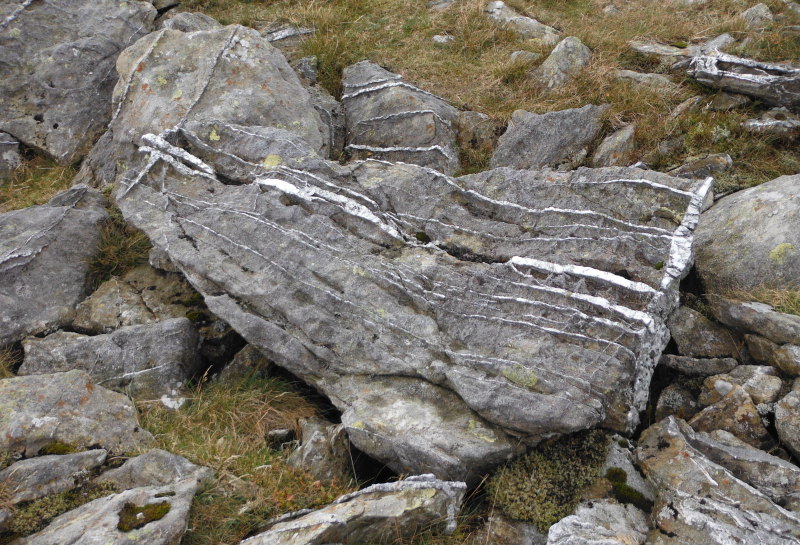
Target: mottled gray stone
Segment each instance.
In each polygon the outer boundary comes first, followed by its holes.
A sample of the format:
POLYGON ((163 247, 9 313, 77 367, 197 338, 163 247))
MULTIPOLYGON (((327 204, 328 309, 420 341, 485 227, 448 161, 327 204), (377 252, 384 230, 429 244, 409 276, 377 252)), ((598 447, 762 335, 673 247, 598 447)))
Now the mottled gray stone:
POLYGON ((110 334, 87 336, 74 333, 58 332, 42 339, 28 338, 23 343, 25 358, 18 372, 22 375, 42 374, 80 369, 86 371, 94 381, 105 387, 125 392, 137 399, 157 399, 164 395, 171 395, 182 389, 184 383, 202 370, 202 363, 199 357, 199 336, 192 322, 185 318, 176 318, 150 324, 123 327, 110 334))
POLYGON ((721 173, 730 169, 733 165, 733 161, 729 154, 721 153, 719 154, 714 154, 698 159, 690 161, 679 167, 670 171, 670 174, 683 177, 694 178, 703 178, 721 173))
MULTIPOLYGON (((723 198, 703 214, 697 233, 696 263, 697 269, 707 291, 711 293, 722 293, 731 288, 749 290, 767 284, 784 286, 788 288, 800 286, 800 175, 781 177, 752 188, 741 191, 723 198)), ((723 317, 717 316, 720 321, 729 325, 723 317)), ((795 317, 797 323, 800 330, 800 317, 795 317)), ((776 342, 790 342, 772 338, 776 342)))
POLYGON ((599 425, 631 432, 646 401, 652 368, 667 341, 666 316, 677 303, 677 284, 690 265, 691 233, 709 182, 698 183, 648 171, 618 168, 559 173, 502 169, 455 179, 421 166, 370 161, 344 166, 318 158, 300 139, 278 129, 240 130, 219 122, 213 139, 209 123, 188 123, 167 137, 145 136, 141 166, 115 196, 123 214, 164 250, 204 297, 210 309, 277 364, 287 368, 325 394, 342 412, 342 420, 354 445, 402 473, 425 468, 443 477, 476 480, 484 471, 546 437, 599 425))
POLYGON ((77 186, 56 196, 47 204, 0 214, 0 347, 18 341, 28 335, 48 332, 70 323, 74 315, 75 307, 86 295, 86 284, 89 267, 87 263, 96 251, 100 237, 100 224, 107 217, 101 195, 83 186, 77 186))
POLYGON ((697 431, 704 431, 709 432, 717 430, 727 431, 756 448, 770 448, 775 446, 775 442, 765 427, 760 415, 751 398, 742 387, 735 384, 726 383, 732 388, 722 396, 720 400, 704 409, 689 420, 689 424, 697 431))
POLYGON ((141 136, 147 133, 158 133, 189 122, 211 120, 246 126, 270 126, 286 129, 302 136, 314 150, 325 153, 327 132, 311 102, 311 98, 281 53, 264 40, 255 30, 235 25, 214 30, 189 33, 164 28, 139 40, 120 55, 117 64, 120 79, 114 91, 113 115, 107 131, 83 163, 77 179, 95 185, 103 185, 120 181, 136 154, 141 136))
POLYGON ((485 9, 486 14, 492 19, 496 21, 502 26, 518 34, 523 38, 540 40, 547 45, 552 45, 556 43, 560 40, 560 35, 559 31, 532 18, 521 15, 501 1, 493 1, 488 3, 485 9))
POLYGON ((556 45, 552 52, 540 65, 530 72, 530 78, 535 86, 544 90, 552 90, 562 87, 581 72, 589 63, 592 53, 590 49, 582 43, 580 39, 575 37, 567 37, 556 45))
POLYGON ((707 108, 713 111, 729 111, 748 104, 752 102, 752 99, 744 95, 739 94, 729 93, 723 91, 715 95, 713 99, 708 103, 707 108))
POLYGON ((786 108, 776 108, 763 113, 758 119, 748 119, 742 123, 742 127, 747 131, 760 134, 765 134, 790 139, 795 139, 800 136, 800 116, 790 113, 786 108))
POLYGON ((628 70, 616 70, 615 74, 617 79, 646 87, 658 92, 667 93, 676 93, 679 89, 679 85, 675 83, 666 76, 661 74, 649 73, 644 73, 628 70))
POLYGON ((317 479, 325 481, 337 481, 341 483, 348 483, 353 477, 352 470, 353 466, 346 431, 343 425, 335 425, 321 418, 316 417, 301 420, 301 445, 288 457, 287 462, 292 466, 306 469, 317 479))
POLYGON ((782 380, 776 375, 775 368, 767 366, 743 365, 735 368, 727 373, 713 376, 706 379, 699 397, 700 404, 709 405, 716 403, 737 385, 741 386, 748 394, 756 405, 775 402, 782 389, 782 380))
POLYGON ((681 306, 671 315, 667 323, 673 339, 678 346, 678 350, 681 355, 697 358, 715 358, 736 357, 740 354, 737 344, 737 339, 731 331, 710 320, 698 312, 686 306, 681 306))
POLYGON ((20 142, 9 134, 0 131, 0 181, 3 181, 9 177, 15 169, 17 169, 22 163, 22 158, 20 154, 20 142))
POLYGON ((53 494, 69 490, 79 485, 81 481, 86 479, 90 471, 102 465, 106 461, 107 451, 100 449, 71 454, 43 456, 19 461, 0 472, 0 482, 5 484, 4 490, 9 496, 3 499, 13 504, 31 501, 53 494))
POLYGON ((455 172, 460 167, 456 140, 455 125, 459 111, 441 99, 407 83, 397 74, 392 73, 369 61, 363 61, 346 68, 343 73, 343 90, 342 101, 346 115, 348 151, 356 158, 371 158, 399 161, 430 167, 448 174, 455 172))
POLYGON ((492 168, 507 167, 522 169, 533 169, 545 167, 554 167, 565 164, 571 168, 580 164, 586 156, 587 148, 599 134, 601 127, 601 117, 605 109, 604 106, 587 105, 581 108, 546 113, 540 115, 521 110, 513 112, 507 131, 500 138, 495 152, 490 162, 492 168))
POLYGON ((42 531, 17 541, 18 545, 110 544, 121 545, 136 545, 144 543, 151 545, 172 545, 178 543, 186 530, 190 507, 199 484, 197 479, 193 477, 165 486, 136 488, 95 500, 57 517, 42 531), (127 503, 136 506, 162 503, 167 502, 170 506, 169 510, 162 518, 149 522, 140 528, 125 532, 118 529, 119 515, 127 503))
POLYGON ((669 416, 675 416, 682 419, 687 420, 691 418, 699 412, 701 408, 693 394, 688 390, 677 383, 673 383, 666 386, 659 395, 655 411, 655 420, 659 421, 669 416))
POLYGON ((519 50, 512 52, 509 56, 509 61, 516 63, 523 63, 527 64, 532 63, 539 59, 542 55, 541 54, 525 50, 519 50))
POLYGON ((318 79, 319 61, 317 56, 312 55, 312 56, 303 57, 292 63, 292 67, 297 73, 303 83, 309 85, 315 85, 318 79))
POLYGON ((695 358, 664 354, 659 362, 659 364, 687 375, 698 376, 710 376, 724 373, 729 371, 738 365, 738 361, 733 358, 695 358))
POLYGON ((625 483, 630 487, 638 492, 647 500, 654 501, 656 497, 656 492, 648 481, 644 479, 635 465, 632 449, 636 446, 631 442, 618 435, 614 435, 608 445, 606 457, 598 472, 598 477, 605 477, 609 469, 614 468, 622 469, 626 475, 625 483), (623 442, 626 446, 622 446, 619 442, 623 442))
POLYGON ((497 545, 546 545, 547 536, 539 532, 533 523, 514 520, 504 516, 495 510, 482 527, 472 534, 471 539, 466 545, 485 545, 490 543, 497 545))
POLYGON ((420 530, 430 528, 447 533, 453 532, 466 488, 465 483, 434 480, 433 475, 421 475, 397 482, 373 485, 359 491, 341 497, 327 507, 288 520, 283 519, 266 532, 243 541, 241 545, 305 545, 381 543, 414 535, 420 530))
POLYGON ((754 332, 778 344, 800 344, 800 316, 778 312, 772 307, 766 304, 757 302, 741 302, 714 295, 710 295, 709 299, 711 310, 715 317, 722 323, 730 327, 746 332, 754 332))
POLYGON ((608 500, 596 500, 580 504, 573 515, 564 518, 549 528, 547 545, 642 545, 645 541, 649 529, 645 513, 631 505, 624 505, 608 500))
MULTIPOLYGON (((740 473, 735 464, 727 468, 725 458, 731 458, 731 452, 706 436, 696 433, 682 421, 671 417, 645 430, 641 437, 636 456, 646 476, 653 484, 658 492, 658 499, 653 510, 653 521, 659 530, 648 543, 666 545, 692 544, 727 545, 734 543, 745 545, 797 545, 800 516, 777 505, 766 495, 741 479, 747 479, 749 472, 740 473), (723 451, 713 457, 706 454, 710 449, 723 451)), ((749 449, 744 455, 763 460, 767 455, 760 456, 749 449)), ((766 463, 771 466, 780 465, 776 458, 770 457, 766 463)), ((784 465, 782 471, 789 470, 784 465)))
POLYGON ((710 87, 757 98, 770 105, 794 108, 800 107, 800 68, 787 64, 762 62, 718 52, 712 52, 692 58, 687 73, 701 83, 710 87))
POLYGON ((192 478, 201 482, 211 478, 213 473, 210 469, 193 464, 183 457, 158 449, 154 449, 128 460, 122 466, 105 472, 97 479, 97 483, 112 483, 122 490, 144 487, 165 486, 177 483, 192 478))
POLYGON ((173 12, 159 20, 158 29, 171 29, 183 32, 210 31, 221 29, 222 25, 210 16, 199 12, 173 12))
POLYGON ((326 135, 325 137, 327 144, 329 157, 335 160, 340 159, 344 153, 346 144, 347 130, 345 119, 345 111, 343 105, 338 101, 327 91, 321 87, 317 86, 312 86, 308 88, 311 98, 311 102, 319 115, 326 135))
POLYGON ((770 365, 780 370, 790 376, 800 376, 800 345, 792 344, 787 344, 779 345, 763 337, 756 335, 745 335, 745 340, 747 344, 749 353, 756 361, 770 365))
POLYGON ((120 454, 147 446, 152 440, 152 435, 138 427, 135 407, 125 396, 95 385, 85 371, 75 370, 65 373, 17 377, 0 380, 0 453, 24 453, 28 456, 35 456, 40 449, 55 442, 64 443, 79 449, 95 446, 99 446, 114 454, 120 454))
POLYGON ((598 167, 619 166, 625 164, 628 160, 634 148, 634 142, 635 124, 629 124, 604 138, 593 154, 591 162, 593 167, 598 167))
POLYGON ((263 378, 269 376, 270 370, 272 363, 255 346, 247 345, 240 351, 235 356, 231 362, 219 374, 217 379, 221 382, 226 382, 232 384, 254 377, 259 377, 263 378))
POLYGON ((795 389, 777 403, 775 414, 775 423, 779 438, 784 445, 793 453, 795 457, 800 458, 800 390, 795 389))
POLYGON ((763 3, 759 3, 741 13, 741 17, 745 22, 747 27, 753 29, 762 28, 770 24, 775 19, 771 11, 767 5, 763 3))
POLYGON ((4 18, 0 23, 0 57, 3 61, 3 76, 0 80, 0 129, 10 133, 27 145, 44 151, 63 164, 73 163, 88 151, 104 130, 111 117, 111 95, 116 79, 113 69, 116 58, 123 49, 150 31, 157 12, 149 2, 126 0, 55 0, 44 2, 26 2, 6 2, 7 8, 1 8, 4 18), (18 7, 13 12, 9 9, 15 3, 18 7))

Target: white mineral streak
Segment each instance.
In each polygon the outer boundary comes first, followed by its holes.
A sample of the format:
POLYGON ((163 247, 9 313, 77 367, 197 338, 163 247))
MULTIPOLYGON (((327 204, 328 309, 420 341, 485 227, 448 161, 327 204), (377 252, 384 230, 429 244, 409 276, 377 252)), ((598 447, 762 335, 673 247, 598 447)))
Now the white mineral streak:
POLYGON ((353 144, 349 144, 346 148, 377 153, 408 152, 417 153, 432 152, 436 152, 440 153, 448 159, 454 159, 453 154, 440 145, 436 145, 425 147, 381 147, 353 144))
POLYGON ((378 116, 361 120, 354 125, 357 126, 378 121, 384 121, 419 115, 432 115, 439 121, 447 126, 451 126, 451 123, 447 120, 443 118, 436 112, 429 109, 423 110, 413 110, 395 113, 383 116, 378 116))
POLYGON ((21 12, 25 10, 34 0, 24 0, 15 10, 0 23, 0 30, 3 30, 17 18, 21 12))

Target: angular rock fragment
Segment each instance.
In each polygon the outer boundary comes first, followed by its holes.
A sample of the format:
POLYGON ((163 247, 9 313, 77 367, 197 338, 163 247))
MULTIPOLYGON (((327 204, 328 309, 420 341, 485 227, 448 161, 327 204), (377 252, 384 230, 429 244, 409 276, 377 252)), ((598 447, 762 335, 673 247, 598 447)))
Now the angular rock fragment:
POLYGON ((687 375, 694 376, 708 376, 720 374, 727 372, 734 368, 738 365, 738 361, 733 358, 695 358, 664 354, 659 362, 659 364, 687 375))
POLYGON ((712 52, 692 58, 687 73, 701 83, 710 87, 754 97, 774 106, 783 106, 793 109, 800 107, 800 68, 788 64, 770 63, 762 62, 718 52, 712 52))
POLYGON ((742 127, 749 132, 770 135, 791 140, 800 137, 800 116, 791 113, 784 108, 776 108, 766 112, 756 119, 749 119, 742 123, 742 127))
POLYGON ((317 479, 327 481, 336 481, 345 483, 352 479, 352 464, 349 445, 345 429, 341 424, 335 425, 321 418, 311 418, 300 421, 302 433, 301 444, 289 457, 287 461, 290 465, 306 469, 317 479))
POLYGON ((773 21, 774 17, 771 11, 767 5, 763 3, 759 3, 741 13, 741 17, 745 22, 747 27, 752 29, 765 27, 773 21))
POLYGON ((678 350, 681 355, 697 358, 717 358, 734 357, 739 355, 739 350, 736 344, 736 339, 730 331, 718 324, 713 322, 698 312, 686 306, 681 306, 671 315, 667 323, 673 339, 678 346, 678 350))
POLYGON ((111 97, 116 79, 113 68, 117 57, 122 50, 150 31, 157 12, 150 3, 130 0, 55 0, 41 3, 27 0, 22 2, 5 2, 0 21, 0 57, 3 61, 3 76, 0 82, 0 130, 9 132, 27 145, 44 151, 62 164, 71 164, 88 152, 111 118, 111 97))
POLYGON ((758 302, 740 302, 712 294, 709 298, 711 311, 720 322, 730 327, 747 332, 754 332, 778 344, 800 344, 800 316, 778 312, 772 306, 758 302))
POLYGON ((513 113, 506 133, 501 136, 490 164, 492 168, 507 167, 522 169, 535 169, 545 167, 555 167, 563 165, 571 169, 581 164, 586 157, 588 147, 599 134, 601 127, 601 117, 606 107, 600 106, 588 105, 581 108, 546 113, 539 115, 522 110, 518 110, 513 113))
POLYGON ((634 148, 634 140, 635 124, 630 124, 616 131, 605 138, 596 149, 592 157, 591 164, 594 168, 613 166, 621 166, 627 161, 634 148))
POLYGON ((547 545, 643 545, 649 531, 646 516, 642 511, 631 505, 624 505, 606 500, 597 500, 581 504, 576 510, 574 514, 564 518, 550 528, 548 534, 547 545))
POLYGON ((677 168, 670 171, 670 174, 683 177, 692 178, 703 178, 721 173, 730 169, 733 165, 733 161, 730 155, 723 153, 709 155, 703 158, 691 161, 677 168))
POLYGON ((443 100, 403 81, 400 75, 392 73, 369 61, 363 61, 345 69, 343 75, 343 93, 342 97, 347 123, 347 150, 356 158, 371 158, 405 162, 433 168, 450 175, 459 168, 459 164, 455 125, 459 112, 443 100))
POLYGON ((470 149, 482 152, 492 151, 495 147, 497 142, 499 133, 502 128, 499 123, 488 116, 488 115, 472 111, 460 111, 456 123, 458 144, 462 150, 468 150, 470 149))
POLYGON ((159 29, 171 29, 183 32, 210 31, 221 29, 222 25, 214 19, 209 16, 199 12, 173 12, 161 19, 158 25, 159 29))
POLYGON ((800 458, 800 390, 795 389, 780 401, 776 404, 775 419, 775 424, 780 438, 782 442, 796 457, 800 458))
POLYGON ((139 456, 129 459, 120 467, 105 472, 96 481, 100 483, 111 483, 123 490, 145 487, 170 485, 192 478, 201 482, 211 477, 213 473, 210 469, 193 464, 183 457, 158 449, 153 449, 139 456))
POLYGON ((687 420, 691 418, 701 410, 696 398, 690 391, 676 383, 673 383, 664 388, 658 398, 656 406, 655 415, 656 420, 659 421, 669 416, 675 416, 682 419, 687 420))
POLYGON ((705 431, 709 432, 719 430, 727 431, 756 448, 770 448, 775 446, 775 442, 765 427, 760 415, 751 398, 743 388, 737 385, 726 383, 731 388, 716 403, 704 409, 692 418, 688 423, 697 431, 705 431))
POLYGON ((115 90, 113 115, 107 131, 83 163, 77 179, 97 186, 119 181, 136 154, 141 136, 147 133, 157 133, 194 121, 202 120, 251 126, 270 126, 286 129, 302 136, 314 151, 326 152, 328 146, 327 133, 311 103, 311 99, 282 55, 254 30, 234 25, 215 30, 187 33, 164 28, 141 39, 121 54, 117 63, 120 80, 115 90))
POLYGON ((765 338, 755 335, 744 335, 746 340, 749 352, 756 361, 768 364, 780 370, 790 376, 800 376, 800 345, 794 344, 787 344, 779 345, 765 338))
POLYGON ((588 65, 591 58, 591 50, 575 37, 568 37, 559 42, 545 61, 530 73, 530 77, 534 85, 543 90, 551 90, 560 88, 576 76, 588 65))
POLYGON ((121 454, 145 447, 152 441, 152 435, 138 427, 135 408, 127 397, 95 385, 84 371, 75 370, 70 372, 47 375, 26 376, 0 380, 0 453, 16 454, 23 452, 28 456, 35 456, 42 448, 55 444, 66 444, 79 450, 94 446, 98 446, 114 454, 121 454))
POLYGON ((103 464, 106 460, 107 452, 101 448, 72 454, 43 456, 18 461, 0 472, 0 482, 5 485, 4 491, 9 495, 4 501, 9 501, 12 505, 35 500, 56 493, 72 489, 85 479, 91 470, 103 464))
POLYGON ((86 371, 97 384, 112 389, 124 391, 138 399, 156 399, 182 389, 184 383, 201 371, 202 362, 199 357, 199 337, 193 324, 187 318, 177 318, 151 324, 124 327, 110 334, 87 336, 74 333, 58 332, 42 339, 29 338, 23 342, 25 358, 19 370, 20 375, 42 374, 80 369, 86 371))
POLYGON ((22 158, 20 154, 20 142, 9 134, 0 131, 0 181, 3 181, 9 177, 13 171, 19 167, 22 163, 22 158))
POLYGON ((724 92, 720 92, 708 103, 707 108, 713 111, 729 111, 752 102, 752 99, 744 95, 730 93, 724 92))
POLYGON ((644 73, 628 70, 616 70, 616 77, 617 79, 650 88, 655 91, 665 93, 676 93, 679 89, 679 85, 673 82, 668 77, 661 74, 649 73, 644 73))
POLYGON ((89 267, 87 263, 95 252, 100 239, 100 224, 107 216, 104 209, 102 196, 84 186, 77 186, 56 196, 47 204, 0 214, 0 346, 16 342, 28 335, 48 332, 68 324, 74 315, 75 307, 86 295, 86 284, 89 267))
POLYGON ((251 345, 247 345, 235 355, 232 361, 219 373, 218 378, 219 382, 226 382, 231 384, 255 377, 263 378, 269 376, 270 370, 272 363, 255 347, 251 345))
MULTIPOLYGON (((664 545, 695 543, 718 545, 737 543, 744 545, 797 545, 800 516, 781 507, 752 485, 739 479, 747 479, 749 475, 739 473, 736 461, 729 470, 725 465, 731 457, 731 451, 702 434, 696 433, 682 421, 671 417, 645 430, 641 437, 636 455, 646 476, 654 485, 658 492, 658 499, 654 509, 654 521, 660 531, 650 543, 664 545), (711 450, 720 452, 706 455, 711 450)), ((762 459, 768 467, 782 465, 780 471, 790 471, 788 467, 764 453, 760 457, 752 449, 742 453, 753 459, 762 459)))
POLYGON ((546 45, 552 45, 556 43, 560 40, 560 35, 559 31, 532 18, 521 15, 501 1, 492 1, 487 4, 485 11, 488 16, 503 26, 525 38, 541 40, 546 45))
POLYGON ((547 536, 538 531, 534 523, 514 520, 503 515, 496 510, 479 529, 472 533, 472 539, 467 541, 467 545, 500 544, 527 545, 546 545, 547 536))
POLYGON ((767 366, 741 365, 727 373, 713 376, 705 380, 699 399, 700 403, 704 405, 710 405, 716 403, 737 385, 741 386, 750 397, 755 404, 771 403, 775 401, 782 389, 782 381, 776 374, 775 369, 767 366))
POLYGON ((305 545, 383 543, 413 535, 421 529, 433 526, 446 533, 453 532, 466 488, 465 483, 434 480, 433 475, 420 475, 397 482, 373 485, 359 491, 341 497, 327 507, 306 514, 302 512, 298 516, 283 518, 268 531, 243 541, 241 545, 305 545))
MULTIPOLYGON (((720 199, 704 215, 697 232, 696 268, 709 293, 721 293, 734 287, 745 290, 758 288, 763 285, 800 286, 800 175, 782 177, 720 199), (734 253, 729 248, 737 248, 734 253)), ((723 317, 717 316, 721 322, 727 323, 723 317)), ((776 342, 792 342, 776 339, 771 339, 776 342)))

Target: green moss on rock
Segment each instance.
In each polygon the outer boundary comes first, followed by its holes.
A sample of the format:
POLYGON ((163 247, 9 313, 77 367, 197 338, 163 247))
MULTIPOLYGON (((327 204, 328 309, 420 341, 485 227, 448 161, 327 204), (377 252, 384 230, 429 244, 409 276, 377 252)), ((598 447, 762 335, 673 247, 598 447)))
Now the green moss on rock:
POLYGON ((59 441, 55 441, 48 444, 43 447, 38 451, 38 455, 42 456, 45 455, 61 455, 72 454, 78 451, 74 446, 59 441))
POLYGON ((526 455, 498 471, 487 483, 488 494, 495 506, 508 516, 514 519, 533 523, 544 534, 550 526, 562 518, 572 513, 580 498, 581 490, 594 482, 600 467, 605 459, 609 436, 601 430, 591 430, 570 435, 536 448, 526 455))
POLYGON ((171 510, 171 504, 167 501, 163 501, 155 504, 139 505, 129 503, 125 503, 119 515, 118 530, 124 532, 128 532, 142 527, 151 522, 162 519, 171 510))

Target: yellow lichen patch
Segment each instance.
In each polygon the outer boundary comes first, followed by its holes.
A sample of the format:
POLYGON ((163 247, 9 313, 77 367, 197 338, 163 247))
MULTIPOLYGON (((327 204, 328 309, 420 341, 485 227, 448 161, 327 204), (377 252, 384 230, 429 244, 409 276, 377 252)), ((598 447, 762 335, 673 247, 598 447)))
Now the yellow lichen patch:
POLYGON ((520 364, 516 364, 512 367, 504 370, 502 374, 508 380, 518 386, 533 389, 536 385, 538 381, 538 378, 533 370, 527 368, 520 364))
POLYGON ((157 75, 156 82, 161 86, 167 85, 168 81, 163 75, 159 75, 158 77, 157 75))
POLYGON ((783 243, 778 245, 769 253, 769 257, 775 264, 779 265, 783 265, 789 253, 794 250, 794 245, 787 243, 783 243))
POLYGON ((493 443, 496 442, 496 438, 488 433, 486 429, 482 426, 474 419, 470 419, 468 425, 468 429, 471 434, 480 439, 489 443, 493 443))
POLYGON ((172 97, 173 100, 180 100, 182 96, 183 93, 181 89, 176 89, 172 97))
POLYGON ((266 167, 274 167, 279 165, 282 163, 282 159, 280 155, 274 154, 269 154, 261 163, 266 167))
POLYGON ((215 142, 220 140, 220 137, 217 132, 216 129, 212 129, 210 134, 209 135, 209 140, 210 140, 215 142))

